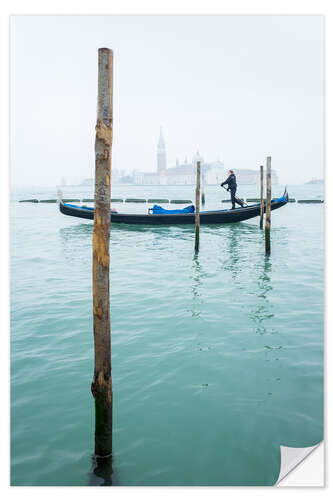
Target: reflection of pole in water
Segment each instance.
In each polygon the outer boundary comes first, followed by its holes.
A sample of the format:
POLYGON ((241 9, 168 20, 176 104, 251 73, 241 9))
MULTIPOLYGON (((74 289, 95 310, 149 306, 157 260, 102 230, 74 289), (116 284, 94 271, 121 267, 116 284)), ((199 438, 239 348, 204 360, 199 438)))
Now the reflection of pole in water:
POLYGON ((91 486, 112 486, 112 472, 113 474, 112 465, 112 461, 110 460, 108 461, 95 456, 92 456, 92 471, 90 474, 90 480, 89 482, 91 486))
POLYGON ((266 299, 268 292, 272 290, 272 286, 270 284, 271 280, 270 275, 272 268, 272 264, 270 260, 267 256, 265 256, 264 261, 264 265, 261 274, 260 274, 258 279, 259 287, 264 292, 259 296, 266 299))
POLYGON ((231 225, 227 227, 228 234, 226 236, 227 245, 226 254, 229 258, 227 262, 224 262, 224 268, 231 271, 231 275, 234 280, 236 279, 239 273, 238 262, 240 258, 239 251, 240 250, 239 243, 240 236, 239 232, 239 228, 235 225, 231 225))
POLYGON ((198 291, 198 287, 199 287, 201 283, 200 276, 201 270, 201 266, 197 255, 194 255, 193 260, 193 264, 192 268, 194 269, 193 277, 194 285, 193 283, 192 288, 195 297, 199 295, 198 291))
POLYGON ((258 304, 256 308, 250 316, 253 321, 257 324, 256 333, 262 335, 267 333, 267 328, 263 323, 268 320, 274 317, 274 314, 270 310, 271 305, 268 296, 269 292, 272 290, 271 279, 270 275, 272 268, 272 264, 269 258, 265 256, 263 268, 261 272, 258 277, 258 304))
POLYGON ((199 261, 198 254, 194 254, 193 259, 193 263, 192 267, 193 271, 193 283, 191 287, 193 296, 193 306, 191 310, 192 312, 192 316, 200 316, 201 312, 202 311, 197 311, 195 306, 199 303, 198 302, 202 303, 201 299, 200 287, 202 284, 202 279, 201 281, 202 273, 202 269, 199 261))

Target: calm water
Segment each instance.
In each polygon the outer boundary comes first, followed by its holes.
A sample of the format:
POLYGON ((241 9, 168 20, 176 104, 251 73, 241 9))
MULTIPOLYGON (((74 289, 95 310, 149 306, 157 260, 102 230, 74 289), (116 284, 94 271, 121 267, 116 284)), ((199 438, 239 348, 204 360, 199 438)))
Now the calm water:
MULTIPOLYGON (((273 485, 279 476, 280 460, 279 446, 308 447, 320 441, 323 435, 323 206, 290 204, 272 213, 272 256, 265 259, 263 233, 258 228, 258 219, 242 223, 201 228, 200 253, 195 258, 193 227, 158 227, 112 226, 110 247, 111 259, 112 370, 114 390, 114 472, 112 480, 114 485, 273 485)), ((94 419, 93 399, 90 392, 93 370, 91 259, 92 223, 61 215, 54 204, 20 204, 15 200, 26 197, 55 198, 54 190, 45 190, 13 193, 11 205, 11 401, 11 481, 13 485, 89 485, 104 484, 92 462, 94 419)), ((194 199, 192 187, 143 187, 113 186, 113 197, 141 196, 194 199)), ((293 186, 288 191, 296 198, 322 198, 322 186, 293 186)), ((226 193, 212 185, 207 192, 207 208, 219 208, 226 193)), ((92 196, 89 188, 67 188, 65 196, 92 196)), ((147 211, 147 206, 122 204, 119 209, 126 211, 147 211)), ((241 189, 242 196, 257 196, 255 186, 241 189)), ((275 186, 273 194, 280 195, 284 189, 275 186)))

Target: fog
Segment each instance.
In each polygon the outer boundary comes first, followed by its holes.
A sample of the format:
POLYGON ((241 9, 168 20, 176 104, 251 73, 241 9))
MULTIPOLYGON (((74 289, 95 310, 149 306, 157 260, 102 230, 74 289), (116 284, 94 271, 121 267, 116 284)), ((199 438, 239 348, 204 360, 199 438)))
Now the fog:
POLYGON ((97 51, 99 47, 108 47, 114 50, 114 122, 113 167, 130 173, 133 169, 151 171, 156 170, 156 149, 160 125, 163 129, 167 149, 168 167, 198 151, 207 161, 222 160, 227 168, 258 168, 269 154, 282 183, 295 184, 323 176, 323 17, 319 16, 18 16, 11 19, 11 186, 57 185, 64 176, 69 184, 94 175, 94 149, 97 93, 97 51))

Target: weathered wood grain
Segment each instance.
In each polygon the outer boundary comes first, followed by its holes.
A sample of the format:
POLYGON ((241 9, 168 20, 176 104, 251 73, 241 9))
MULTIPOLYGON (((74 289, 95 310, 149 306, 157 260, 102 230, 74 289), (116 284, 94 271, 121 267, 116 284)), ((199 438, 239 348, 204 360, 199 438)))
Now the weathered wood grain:
POLYGON ((92 268, 93 280, 94 359, 94 377, 91 388, 95 401, 95 454, 99 457, 109 457, 112 453, 112 394, 111 361, 110 303, 109 296, 109 273, 110 259, 109 255, 110 223, 111 173, 112 134, 113 128, 113 54, 110 49, 102 48, 98 50, 98 94, 97 117, 95 145, 95 180, 93 246, 93 264, 92 268))

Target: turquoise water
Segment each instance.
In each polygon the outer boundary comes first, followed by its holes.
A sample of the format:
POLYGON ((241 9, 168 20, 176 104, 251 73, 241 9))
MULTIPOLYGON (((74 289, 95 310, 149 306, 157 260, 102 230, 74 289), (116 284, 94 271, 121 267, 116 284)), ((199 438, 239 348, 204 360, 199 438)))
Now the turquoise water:
MULTIPOLYGON (((258 219, 236 224, 201 227, 199 255, 195 257, 193 227, 142 227, 113 225, 111 232, 111 295, 112 371, 114 391, 114 454, 112 483, 116 485, 273 485, 278 478, 280 465, 279 445, 298 447, 312 446, 323 438, 323 205, 290 204, 272 213, 272 256, 264 257, 264 234, 258 228, 258 219)), ((93 374, 93 355, 91 267, 92 223, 59 214, 56 205, 20 204, 15 200, 28 197, 46 198, 55 197, 54 190, 40 189, 12 193, 11 211, 11 484, 16 485, 86 485, 109 484, 96 469, 92 459, 94 440, 94 409, 90 386, 93 374)), ((153 187, 113 186, 113 197, 139 196, 194 199, 193 187, 153 187)), ((322 186, 291 186, 288 192, 296 198, 322 198, 322 186)), ((214 186, 208 186, 206 208, 219 208, 226 193, 214 186)), ((92 196, 90 188, 67 188, 65 196, 92 196)), ((147 211, 147 205, 114 205, 124 211, 147 211)), ((254 186, 241 189, 242 196, 258 196, 254 186)), ((283 187, 274 187, 274 195, 282 195, 283 187)))

